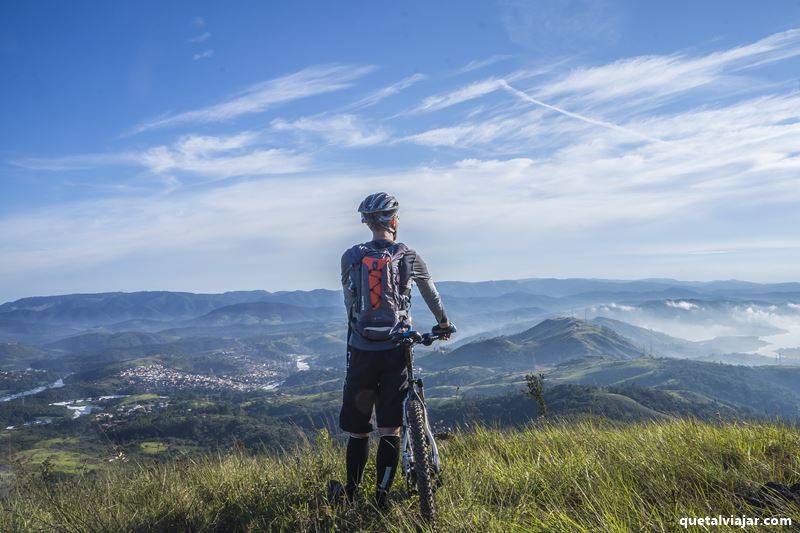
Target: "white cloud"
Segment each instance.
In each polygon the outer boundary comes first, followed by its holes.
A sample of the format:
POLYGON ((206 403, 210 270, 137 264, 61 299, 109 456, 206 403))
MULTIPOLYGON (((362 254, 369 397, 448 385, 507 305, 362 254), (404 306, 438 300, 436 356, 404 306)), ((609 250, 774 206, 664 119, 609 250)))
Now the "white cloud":
POLYGON ((251 131, 244 131, 235 135, 227 136, 213 136, 191 135, 182 136, 176 143, 176 150, 186 155, 194 157, 203 157, 211 154, 238 149, 253 145, 258 139, 258 134, 251 131))
MULTIPOLYGON (((346 226, 336 227, 330 224, 353 199, 354 193, 346 187, 330 188, 328 180, 319 178, 302 180, 276 178, 223 186, 212 189, 159 197, 130 196, 106 200, 78 203, 0 219, 0 252, 5 259, 0 266, 1 274, 22 274, 29 269, 43 272, 79 270, 130 257, 160 255, 168 262, 187 252, 216 250, 251 240, 292 245, 308 237, 308 216, 313 213, 315 220, 325 221, 314 230, 313 239, 324 238, 345 230, 346 226)), ((269 275, 281 271, 281 266, 276 264, 269 275)))
POLYGON ((501 80, 492 78, 473 83, 465 87, 440 95, 432 96, 424 99, 422 103, 410 112, 432 112, 487 95, 501 88, 502 87, 501 80))
POLYGON ((800 54, 800 31, 794 29, 770 36, 751 44, 695 57, 684 54, 656 56, 642 56, 624 59, 597 67, 579 68, 537 89, 536 96, 542 98, 571 96, 576 102, 593 103, 612 101, 629 105, 631 96, 643 96, 649 99, 655 99, 688 91, 720 80, 727 74, 795 56, 800 54))
POLYGON ((239 176, 256 176, 295 173, 307 170, 310 165, 310 160, 305 156, 299 155, 279 149, 266 149, 256 150, 240 155, 234 155, 222 157, 204 158, 193 157, 171 150, 167 147, 161 146, 149 150, 143 154, 142 161, 150 170, 156 173, 171 172, 185 172, 215 178, 227 178, 239 176))
MULTIPOLYGON (((679 113, 596 127, 593 120, 577 120, 544 109, 508 116, 496 116, 429 130, 406 136, 400 140, 424 145, 460 148, 479 147, 490 154, 537 154, 538 173, 555 194, 596 186, 594 194, 640 193, 655 200, 674 197, 677 207, 709 202, 762 202, 788 200, 800 196, 796 177, 800 171, 800 158, 795 154, 800 142, 800 130, 795 126, 800 120, 800 94, 789 94, 744 100, 714 109, 700 108, 679 113), (659 137, 668 142, 656 142, 659 137)), ((710 250, 728 250, 724 244, 710 250)))
POLYGON ((237 135, 224 137, 199 136, 195 135, 183 136, 172 146, 159 146, 151 148, 141 154, 138 162, 154 173, 185 172, 213 178, 227 178, 239 176, 256 176, 295 173, 309 169, 310 159, 306 156, 279 149, 251 148, 257 139, 257 134, 250 132, 244 132, 237 135))
MULTIPOLYGON (((592 205, 593 199, 565 198, 560 202, 537 193, 536 163, 525 159, 508 161, 464 161, 453 167, 418 168, 398 174, 281 178, 219 186, 208 191, 157 198, 124 198, 49 209, 0 220, 0 249, 5 259, 1 271, 9 276, 30 270, 59 271, 145 253, 179 254, 188 246, 210 246, 220 239, 230 244, 257 237, 295 244, 304 234, 308 238, 308 212, 326 223, 316 226, 312 241, 331 239, 337 247, 361 232, 353 207, 368 193, 377 190, 397 190, 404 212, 402 233, 419 242, 430 240, 430 227, 437 227, 441 233, 470 235, 470 239, 491 250, 496 244, 505 247, 498 238, 509 227, 529 227, 528 238, 550 235, 554 227, 564 236, 581 223, 573 217, 577 211, 598 223, 614 219, 649 216, 649 210, 638 211, 639 202, 631 202, 628 197, 592 205)), ((247 145, 247 138, 224 142, 189 137, 171 147, 153 150, 147 163, 153 171, 170 175, 175 171, 229 174, 234 167, 246 172, 257 172, 257 168, 242 169, 244 157, 205 158, 233 147, 247 145)), ((454 254, 459 241, 442 242, 434 237, 438 255, 454 254)), ((280 264, 270 275, 280 275, 280 264)))
POLYGON ((638 310, 636 307, 623 304, 618 304, 612 301, 612 303, 599 307, 600 310, 604 310, 619 311, 627 313, 635 312, 638 310))
MULTIPOLYGON (((124 261, 128 286, 191 289, 185 279, 169 273, 189 269, 186 258, 192 256, 192 279, 217 280, 215 287, 229 289, 268 284, 274 288, 336 286, 336 267, 330 263, 347 246, 365 236, 354 209, 367 193, 386 189, 398 195, 402 208, 401 238, 421 250, 439 279, 490 279, 539 276, 604 275, 612 268, 618 277, 629 273, 639 277, 664 275, 674 258, 686 257, 678 251, 669 257, 661 255, 644 264, 628 255, 687 219, 690 226, 705 227, 707 206, 713 206, 717 196, 674 190, 629 189, 614 180, 629 165, 623 156, 592 169, 592 162, 566 159, 463 160, 453 165, 424 166, 395 173, 367 172, 344 175, 316 172, 236 183, 222 182, 209 189, 183 188, 167 196, 147 197, 130 196, 40 210, 0 219, 1 290, 7 293, 24 284, 39 287, 48 279, 63 279, 64 272, 73 272, 85 284, 70 290, 90 290, 90 282, 105 271, 104 264, 124 261), (464 263, 464 239, 484 250, 480 258, 464 263), (219 271, 228 271, 234 264, 238 281, 220 287, 219 271), (160 268, 145 276, 141 272, 148 257, 158 257, 160 268), (303 250, 313 250, 298 267, 291 259, 301 241, 303 250), (502 266, 493 259, 500 253, 507 259, 502 266), (313 230, 309 234, 309 212, 314 214, 313 230), (263 279, 264 265, 269 265, 269 275, 263 279)), ((259 162, 256 134, 245 133, 227 138, 191 136, 149 153, 148 168, 167 179, 181 173, 217 174, 275 172, 275 155, 259 162)), ((732 263, 724 258, 711 275, 718 277, 727 272, 719 266, 732 263)), ((755 252, 759 264, 770 266, 763 253, 755 252)), ((709 264, 709 257, 700 257, 688 264, 709 264)), ((754 264, 738 259, 736 267, 754 264)))
POLYGON ((195 61, 209 58, 213 56, 213 50, 209 49, 207 49, 202 52, 196 53, 193 56, 193 60, 195 61))
POLYGON ((424 74, 416 73, 388 86, 382 88, 374 92, 348 107, 355 108, 363 108, 372 106, 383 100, 400 92, 417 83, 426 79, 424 74))
POLYGON ((478 145, 484 145, 492 142, 504 135, 510 135, 516 132, 520 124, 520 120, 504 118, 495 120, 467 123, 446 127, 436 128, 419 133, 410 135, 399 140, 427 146, 468 147, 478 145))
POLYGON ((209 32, 205 32, 189 39, 188 38, 188 42, 192 44, 198 44, 206 41, 211 37, 211 33, 209 32))
POLYGON ((511 56, 507 55, 494 55, 490 57, 482 60, 474 60, 470 62, 456 71, 459 74, 463 74, 487 67, 496 63, 510 59, 511 56))
MULTIPOLYGON (((176 173, 187 173, 215 179, 243 176, 256 176, 294 173, 307 170, 312 166, 310 157, 290 150, 260 147, 260 135, 250 130, 238 134, 226 136, 183 135, 170 145, 158 145, 143 150, 118 153, 77 155, 48 159, 28 159, 16 161, 15 165, 33 170, 61 171, 78 170, 110 166, 143 167, 155 174, 176 173)), ((173 179, 166 184, 173 188, 178 182, 173 179)))
POLYGON ((274 130, 284 132, 292 132, 302 134, 311 134, 325 139, 328 144, 349 147, 368 146, 381 143, 388 139, 388 134, 381 128, 368 126, 355 115, 347 114, 315 117, 304 117, 291 122, 280 119, 273 120, 271 126, 274 130))
POLYGON ((373 70, 372 66, 329 65, 310 67, 294 73, 253 85, 224 101, 210 106, 176 114, 169 114, 136 126, 130 133, 138 133, 155 128, 191 123, 206 123, 223 122, 247 114, 262 112, 276 105, 299 99, 343 89, 350 87, 353 81, 373 70))
POLYGON ((665 304, 670 307, 683 310, 685 311, 689 311, 701 309, 699 305, 686 301, 665 300, 665 304))

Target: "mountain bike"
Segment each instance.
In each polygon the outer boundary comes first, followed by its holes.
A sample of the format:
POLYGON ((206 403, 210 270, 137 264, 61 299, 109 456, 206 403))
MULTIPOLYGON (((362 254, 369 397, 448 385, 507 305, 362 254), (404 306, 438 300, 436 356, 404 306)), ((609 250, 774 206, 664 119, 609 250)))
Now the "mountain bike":
POLYGON ((447 338, 457 330, 452 326, 447 330, 433 329, 432 333, 423 334, 412 330, 397 334, 392 337, 393 342, 405 348, 407 371, 406 394, 403 407, 403 426, 401 442, 402 471, 406 480, 409 492, 417 492, 419 496, 421 515, 425 521, 434 522, 436 515, 434 493, 441 484, 442 463, 438 448, 430 425, 424 399, 424 388, 422 379, 415 378, 413 372, 413 353, 415 344, 431 345, 435 340, 447 338))

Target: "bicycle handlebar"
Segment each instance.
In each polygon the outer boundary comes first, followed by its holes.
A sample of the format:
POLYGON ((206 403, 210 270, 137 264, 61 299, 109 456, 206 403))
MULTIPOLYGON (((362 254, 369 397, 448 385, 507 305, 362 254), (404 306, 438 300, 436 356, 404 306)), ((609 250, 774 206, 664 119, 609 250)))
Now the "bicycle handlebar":
POLYGON ((408 345, 412 346, 416 344, 422 344, 429 347, 435 340, 446 339, 453 333, 457 331, 455 326, 451 324, 450 328, 446 330, 441 330, 438 326, 434 327, 431 333, 420 333, 419 331, 411 330, 396 333, 390 338, 394 343, 400 345, 408 345))

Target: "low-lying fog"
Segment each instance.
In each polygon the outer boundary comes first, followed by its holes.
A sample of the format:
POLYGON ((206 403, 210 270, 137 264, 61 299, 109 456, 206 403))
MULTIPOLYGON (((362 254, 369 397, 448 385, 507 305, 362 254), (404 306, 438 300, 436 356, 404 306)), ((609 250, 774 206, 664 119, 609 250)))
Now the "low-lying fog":
POLYGON ((743 345, 739 352, 775 357, 781 349, 783 357, 792 356, 797 358, 800 353, 800 304, 793 302, 770 304, 723 302, 705 302, 698 300, 667 300, 660 302, 650 302, 640 305, 629 305, 614 303, 587 308, 590 316, 604 316, 692 341, 706 341, 716 337, 743 336, 754 336, 769 344, 755 349, 743 345))

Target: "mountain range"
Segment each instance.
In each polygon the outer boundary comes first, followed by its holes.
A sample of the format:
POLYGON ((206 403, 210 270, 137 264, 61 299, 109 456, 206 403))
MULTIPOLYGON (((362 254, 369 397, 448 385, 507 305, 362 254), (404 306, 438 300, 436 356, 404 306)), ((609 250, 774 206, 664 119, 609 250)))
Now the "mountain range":
MULTIPOLYGON (((739 366, 711 364, 721 362, 760 366, 752 374, 755 385, 740 385, 743 395, 762 390, 771 412, 789 414, 794 397, 783 390, 786 380, 798 379, 796 372, 783 365, 785 372, 769 373, 779 359, 768 355, 771 348, 785 365, 800 365, 799 347, 788 343, 800 327, 800 283, 760 284, 739 281, 693 282, 657 279, 626 281, 587 279, 528 279, 478 282, 443 282, 438 285, 450 316, 459 327, 455 341, 433 350, 419 347, 417 362, 433 383, 432 397, 448 398, 466 394, 481 398, 519 389, 524 372, 545 371, 552 385, 572 383, 600 387, 631 385, 665 389, 678 382, 685 389, 671 392, 686 400, 724 401, 729 408, 758 413, 752 401, 736 404, 736 397, 718 389, 734 386, 729 376, 751 372, 739 366), (770 344, 782 335, 790 339, 783 345, 770 344), (694 339, 683 337, 683 330, 696 334, 694 339), (638 376, 634 382, 625 382, 627 375, 638 376)), ((206 368, 237 370, 244 360, 274 362, 282 378, 291 378, 290 364, 299 356, 316 371, 341 373, 345 363, 345 325, 341 291, 319 289, 310 291, 241 291, 213 294, 170 292, 107 293, 30 297, 0 305, 0 369, 34 368, 85 375, 110 375, 141 360, 198 372, 206 368)), ((425 330, 426 311, 418 293, 413 296, 416 325, 425 330)), ((324 383, 304 383, 304 394, 326 390, 337 380, 326 373, 324 383)))

